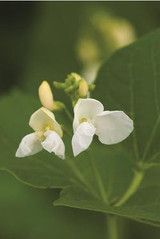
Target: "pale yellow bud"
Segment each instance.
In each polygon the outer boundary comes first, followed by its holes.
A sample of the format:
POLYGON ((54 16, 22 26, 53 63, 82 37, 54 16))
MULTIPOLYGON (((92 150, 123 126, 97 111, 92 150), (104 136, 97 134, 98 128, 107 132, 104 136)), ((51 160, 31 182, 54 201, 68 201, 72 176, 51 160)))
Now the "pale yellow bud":
POLYGON ((55 105, 52 92, 50 87, 47 81, 43 81, 39 87, 38 93, 39 91, 39 97, 42 105, 47 109, 51 111, 53 111, 55 109, 55 105))
POLYGON ((85 98, 83 97, 87 97, 88 93, 88 86, 87 82, 83 79, 81 79, 81 81, 79 85, 79 89, 78 90, 80 97, 85 98))

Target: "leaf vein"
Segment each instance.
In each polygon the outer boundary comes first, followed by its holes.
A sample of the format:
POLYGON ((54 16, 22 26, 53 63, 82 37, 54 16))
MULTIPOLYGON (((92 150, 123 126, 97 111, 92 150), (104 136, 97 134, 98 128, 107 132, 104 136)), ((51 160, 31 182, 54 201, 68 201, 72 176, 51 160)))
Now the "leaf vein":
MULTIPOLYGON (((130 106, 132 114, 132 118, 135 125, 135 121, 134 106, 134 98, 133 85, 133 81, 134 83, 133 79, 132 64, 133 54, 132 54, 130 59, 128 67, 129 71, 129 76, 130 82, 129 86, 130 92, 130 106)), ((133 143, 134 151, 137 161, 139 158, 139 153, 137 140, 136 131, 136 127, 133 132, 133 143)))
POLYGON ((157 112, 158 116, 160 113, 160 108, 158 98, 158 94, 157 90, 158 88, 157 79, 157 75, 156 66, 154 62, 154 41, 151 48, 151 60, 153 72, 154 88, 154 99, 157 112))

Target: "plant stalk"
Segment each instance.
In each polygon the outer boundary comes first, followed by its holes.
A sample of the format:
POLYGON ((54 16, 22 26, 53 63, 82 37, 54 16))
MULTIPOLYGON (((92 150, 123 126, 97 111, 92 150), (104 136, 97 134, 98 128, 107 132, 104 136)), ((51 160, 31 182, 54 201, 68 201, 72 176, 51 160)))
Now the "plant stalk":
POLYGON ((71 121, 72 122, 73 121, 73 117, 69 110, 66 108, 66 106, 63 108, 66 115, 71 121))
POLYGON ((106 216, 107 220, 107 230, 108 228, 107 232, 109 233, 107 233, 108 237, 106 238, 111 239, 118 239, 118 230, 117 217, 113 215, 108 215, 106 216))
POLYGON ((137 190, 140 184, 141 183, 144 176, 144 172, 142 171, 135 171, 135 174, 131 183, 129 187, 122 197, 114 206, 118 207, 123 205, 137 190))

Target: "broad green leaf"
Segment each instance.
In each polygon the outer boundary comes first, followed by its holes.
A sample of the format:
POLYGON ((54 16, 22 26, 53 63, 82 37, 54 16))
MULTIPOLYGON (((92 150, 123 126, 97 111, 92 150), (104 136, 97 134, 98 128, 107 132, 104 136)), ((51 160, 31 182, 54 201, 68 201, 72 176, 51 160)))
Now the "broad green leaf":
POLYGON ((127 149, 132 150, 135 160, 149 160, 160 153, 159 149, 160 143, 160 82, 159 78, 160 72, 159 66, 160 62, 159 51, 160 51, 159 30, 152 34, 123 49, 116 52, 106 64, 102 68, 99 73, 97 81, 98 82, 94 97, 105 103, 106 110, 122 110, 128 113, 134 121, 135 130, 130 138, 131 145, 126 147, 127 149))

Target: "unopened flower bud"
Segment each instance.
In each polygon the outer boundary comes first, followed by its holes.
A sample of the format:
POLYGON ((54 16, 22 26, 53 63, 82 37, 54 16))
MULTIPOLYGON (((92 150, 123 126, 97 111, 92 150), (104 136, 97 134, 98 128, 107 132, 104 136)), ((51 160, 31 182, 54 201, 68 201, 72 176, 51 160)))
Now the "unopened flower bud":
POLYGON ((89 87, 89 91, 93 91, 95 89, 96 85, 94 84, 90 84, 89 87))
POLYGON ((77 82, 81 80, 82 78, 79 74, 75 73, 71 73, 70 76, 74 77, 74 78, 77 82))
POLYGON ((56 106, 56 105, 53 98, 53 94, 49 85, 47 81, 43 81, 40 86, 38 91, 39 93, 39 97, 42 105, 47 109, 51 111, 55 110, 56 106))
POLYGON ((81 79, 79 86, 78 92, 80 97, 83 98, 87 97, 88 93, 88 89, 89 91, 88 87, 88 83, 83 79, 81 79))

